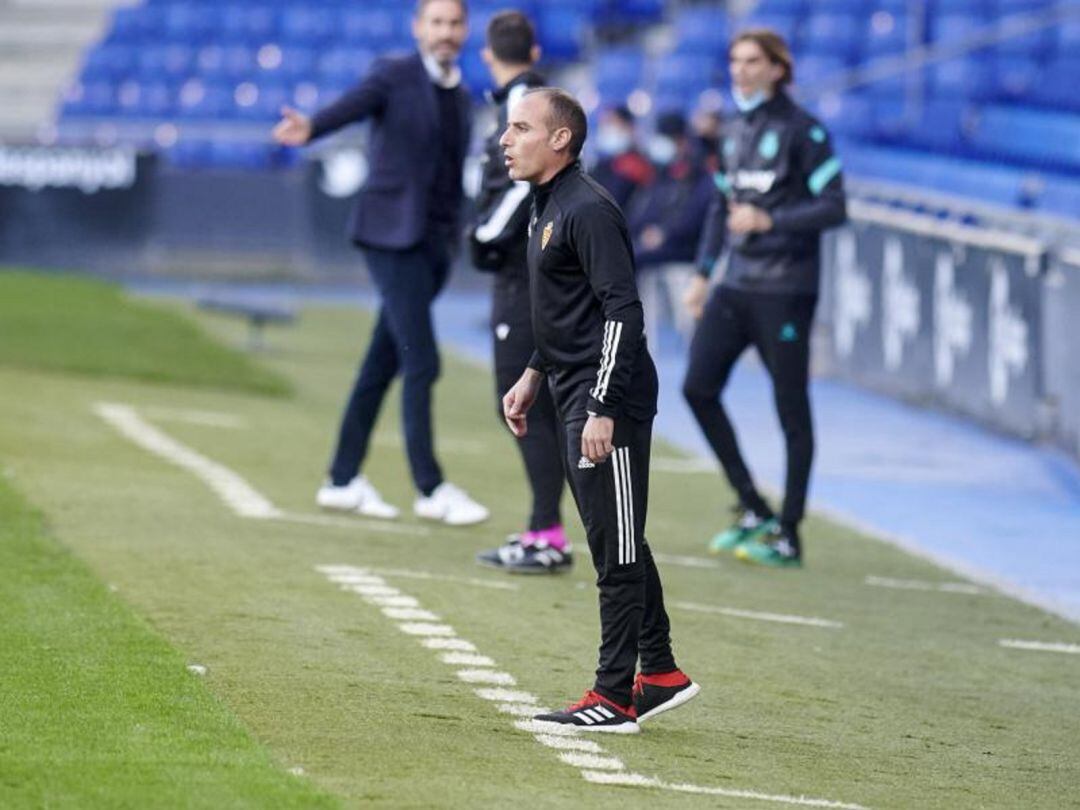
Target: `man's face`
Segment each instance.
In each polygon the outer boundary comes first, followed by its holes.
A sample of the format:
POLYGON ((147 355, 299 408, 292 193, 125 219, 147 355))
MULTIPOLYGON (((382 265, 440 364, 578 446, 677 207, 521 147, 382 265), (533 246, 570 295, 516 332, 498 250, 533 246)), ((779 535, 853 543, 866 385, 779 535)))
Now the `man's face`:
POLYGON ((539 182, 554 169, 564 164, 570 131, 564 129, 549 131, 547 121, 549 102, 543 94, 531 94, 523 97, 509 112, 507 128, 500 140, 506 159, 506 164, 510 178, 516 181, 539 182))
POLYGON ((729 67, 733 85, 743 96, 751 96, 760 91, 770 94, 773 92, 783 73, 782 67, 772 62, 759 44, 751 40, 742 40, 734 45, 730 53, 729 67))
POLYGON ((462 48, 468 33, 467 21, 463 6, 458 0, 431 0, 413 20, 413 34, 421 51, 431 56, 442 65, 449 66, 455 61, 462 48))

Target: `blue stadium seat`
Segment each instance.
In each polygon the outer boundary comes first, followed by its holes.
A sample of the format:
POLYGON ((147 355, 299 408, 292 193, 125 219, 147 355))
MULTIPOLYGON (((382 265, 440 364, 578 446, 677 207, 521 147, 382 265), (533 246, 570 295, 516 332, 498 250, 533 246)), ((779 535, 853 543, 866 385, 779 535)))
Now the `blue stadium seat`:
POLYGON ((623 102, 628 94, 643 84, 644 54, 640 48, 619 48, 600 52, 595 61, 594 75, 598 91, 603 99, 617 104, 623 102))
POLYGON ((191 74, 195 63, 195 52, 191 47, 181 44, 170 44, 162 46, 148 46, 138 51, 138 75, 142 81, 170 81, 175 82, 185 78, 191 74))
POLYGON ((1057 54, 1062 57, 1070 55, 1080 54, 1080 16, 1074 16, 1060 23, 1054 27, 1054 48, 1057 54))
POLYGON ((824 81, 835 79, 849 68, 847 61, 840 57, 812 55, 804 57, 795 64, 795 81, 798 87, 803 89, 812 88, 824 81))
POLYGON ((130 46, 113 44, 105 44, 95 48, 86 55, 81 72, 81 77, 84 82, 109 81, 116 81, 133 73, 137 66, 138 50, 130 46))
POLYGON ((862 36, 862 46, 861 55, 864 60, 897 53, 906 50, 908 43, 908 19, 906 14, 890 10, 879 9, 872 14, 867 21, 862 36))
POLYGON ((163 82, 142 83, 134 80, 127 80, 118 87, 116 97, 116 108, 118 113, 129 117, 142 118, 162 118, 171 116, 174 109, 174 100, 175 92, 173 86, 163 82))
POLYGON ((1046 106, 1072 110, 1080 110, 1080 95, 1076 89, 1080 84, 1080 55, 1071 54, 1064 57, 1059 57, 1047 63, 1043 69, 1041 77, 1032 91, 1032 98, 1040 104, 1046 106))
POLYGON ((294 5, 284 9, 281 18, 281 37, 283 43, 310 46, 317 46, 331 37, 335 30, 337 21, 334 15, 328 7, 294 5))
POLYGON ((222 8, 220 34, 223 42, 234 42, 252 45, 259 45, 276 40, 278 36, 278 14, 271 6, 238 4, 234 3, 222 8))
POLYGON ((163 9, 146 6, 129 6, 117 8, 114 12, 108 36, 109 42, 130 44, 157 40, 163 35, 163 9))
POLYGON ((766 14, 779 14, 795 16, 799 16, 808 8, 809 4, 808 0, 762 0, 755 8, 755 13, 766 14))
MULTIPOLYGON (((1051 28, 1044 28, 1021 36, 1013 36, 999 43, 994 47, 997 53, 1004 56, 1021 56, 1035 58, 1040 58, 1054 47, 1054 33, 1051 28)), ((999 18, 997 25, 1003 34, 1018 22, 1017 16, 999 18)))
POLYGON ((722 53, 726 50, 729 38, 727 16, 718 8, 703 6, 681 10, 675 20, 676 46, 680 52, 692 54, 700 53, 714 55, 722 53))
POLYGON ((994 76, 988 59, 977 57, 965 57, 934 64, 929 68, 930 85, 931 93, 940 98, 969 98, 980 100, 992 95, 994 84, 994 76))
POLYGON ((354 83, 361 79, 369 70, 371 65, 375 58, 374 52, 353 47, 338 47, 323 52, 318 59, 318 68, 319 80, 332 84, 354 83))
POLYGON ((1024 57, 1002 57, 995 60, 993 68, 994 93, 995 97, 1010 99, 1022 99, 1031 95, 1042 75, 1042 69, 1040 64, 1036 59, 1024 57))
POLYGON ((201 48, 196 55, 196 63, 197 73, 202 77, 211 81, 219 79, 235 81, 254 73, 256 62, 254 49, 245 45, 234 44, 225 46, 211 45, 201 48))
POLYGON ((815 13, 807 19, 803 26, 799 43, 800 50, 816 54, 828 54, 849 60, 855 57, 859 50, 865 31, 865 24, 862 19, 853 15, 823 14, 815 13))
POLYGON ((799 31, 800 17, 793 15, 755 13, 747 17, 733 21, 732 33, 749 28, 767 28, 774 31, 784 38, 790 47, 794 47, 799 31))
POLYGON ((621 19, 639 23, 660 21, 663 17, 665 4, 663 0, 623 0, 619 2, 612 2, 614 8, 610 11, 621 19))
POLYGON ((874 0, 813 0, 811 7, 815 13, 854 15, 864 16, 869 13, 874 4, 874 0))
POLYGON ((985 20, 969 14, 945 14, 930 19, 930 32, 932 41, 954 44, 969 38, 978 31, 985 27, 985 20))
POLYGON ((1036 197, 1035 206, 1039 210, 1056 215, 1080 220, 1080 179, 1063 177, 1047 176, 1044 180, 1044 186, 1040 194, 1036 197))
POLYGON ((217 8, 199 3, 183 3, 177 2, 163 7, 163 18, 162 35, 168 40, 180 43, 195 44, 211 38, 221 28, 222 16, 217 8))
POLYGON ((932 0, 928 17, 947 15, 973 16, 986 18, 993 14, 995 6, 994 0, 932 0))
POLYGON ((493 80, 479 50, 473 49, 464 51, 461 57, 460 64, 464 82, 477 100, 482 99, 487 91, 493 89, 493 80))
POLYGON ((846 94, 830 94, 821 98, 814 106, 814 111, 819 119, 834 137, 866 137, 873 133, 874 124, 872 103, 867 96, 847 92, 846 94))
POLYGON ((540 9, 537 22, 538 34, 544 51, 548 58, 556 61, 576 58, 579 54, 587 34, 590 19, 588 10, 572 6, 566 6, 545 3, 540 9))
POLYGON ((177 113, 180 118, 209 119, 222 118, 232 114, 235 107, 231 85, 206 81, 199 79, 194 79, 184 83, 179 90, 177 104, 177 113))
POLYGON ((90 81, 76 83, 66 92, 62 107, 62 114, 66 117, 99 116, 111 115, 116 110, 116 102, 115 85, 110 81, 90 81))
POLYGON ((318 49, 296 45, 281 48, 281 62, 275 71, 264 71, 264 74, 276 72, 277 75, 293 81, 296 81, 311 77, 316 72, 318 49))
POLYGON ((1025 107, 1015 107, 1000 105, 988 105, 981 109, 976 126, 969 137, 973 145, 993 155, 1022 160, 1039 165, 1058 165, 1065 169, 1080 172, 1080 114, 1049 111, 1025 107))
POLYGON ((943 152, 962 151, 965 142, 964 137, 971 115, 971 105, 962 99, 931 99, 924 100, 914 119, 904 132, 903 140, 912 145, 943 152))

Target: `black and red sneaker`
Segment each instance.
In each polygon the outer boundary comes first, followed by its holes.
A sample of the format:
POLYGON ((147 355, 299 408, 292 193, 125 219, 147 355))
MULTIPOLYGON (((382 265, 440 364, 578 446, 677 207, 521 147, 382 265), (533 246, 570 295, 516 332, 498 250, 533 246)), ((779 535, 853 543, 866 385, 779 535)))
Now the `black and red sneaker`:
POLYGON ((636 677, 632 694, 638 722, 643 722, 657 715, 686 703, 700 692, 700 686, 692 681, 679 669, 667 673, 647 675, 640 674, 636 677))
POLYGON ((640 729, 636 721, 635 710, 633 706, 622 707, 591 690, 586 692, 580 701, 560 711, 536 715, 533 720, 565 726, 572 726, 579 730, 586 731, 627 734, 638 733, 640 729))

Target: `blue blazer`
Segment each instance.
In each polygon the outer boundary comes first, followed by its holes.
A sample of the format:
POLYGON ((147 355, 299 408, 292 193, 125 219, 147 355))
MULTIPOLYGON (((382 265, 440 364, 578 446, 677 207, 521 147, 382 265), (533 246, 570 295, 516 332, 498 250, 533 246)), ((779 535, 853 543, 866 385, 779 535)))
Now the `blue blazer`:
MULTIPOLYGON (((387 249, 406 249, 416 246, 423 238, 427 229, 429 201, 436 174, 436 161, 441 153, 438 104, 435 88, 419 54, 383 58, 377 60, 368 75, 359 84, 312 118, 312 140, 347 125, 369 119, 372 123, 369 153, 370 173, 354 204, 348 235, 357 246, 387 249)), ((472 107, 470 95, 463 85, 457 91, 462 123, 461 144, 468 147, 472 107)), ((461 193, 453 203, 455 209, 460 209, 461 193)))

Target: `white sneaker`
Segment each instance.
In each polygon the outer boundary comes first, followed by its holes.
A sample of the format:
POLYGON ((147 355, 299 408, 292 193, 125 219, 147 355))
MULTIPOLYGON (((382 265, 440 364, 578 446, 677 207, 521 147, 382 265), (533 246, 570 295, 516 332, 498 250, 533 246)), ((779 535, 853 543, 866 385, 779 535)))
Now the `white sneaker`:
POLYGON ((316 504, 321 508, 345 511, 352 511, 365 516, 386 519, 393 519, 398 517, 400 513, 399 509, 385 502, 379 492, 362 476, 357 476, 345 486, 334 486, 329 480, 317 491, 316 504))
POLYGON ((460 526, 475 524, 486 520, 490 514, 488 509, 475 501, 463 490, 448 482, 444 482, 435 489, 430 496, 419 496, 414 503, 414 513, 421 518, 440 521, 449 525, 460 526))

